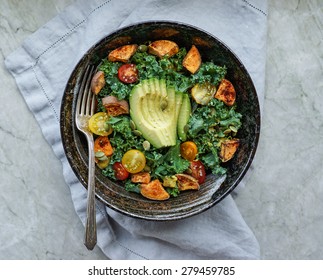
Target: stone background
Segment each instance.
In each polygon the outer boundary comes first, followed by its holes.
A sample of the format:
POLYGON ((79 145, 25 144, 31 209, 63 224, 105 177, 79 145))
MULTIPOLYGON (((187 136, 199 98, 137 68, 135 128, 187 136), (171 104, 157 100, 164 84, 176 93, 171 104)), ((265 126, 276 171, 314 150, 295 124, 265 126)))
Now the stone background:
MULTIPOLYGON (((266 78, 266 92, 260 142, 253 166, 245 187, 239 190, 235 198, 241 212, 260 243, 262 259, 323 259, 323 127, 323 27, 323 0, 269 0, 266 78)), ((106 259, 98 247, 89 252, 82 244, 84 229, 74 210, 69 191, 63 178, 61 164, 42 135, 38 125, 17 88, 14 80, 4 67, 4 58, 19 46, 31 34, 70 4, 73 0, 0 0, 0 48, 1 52, 0 83, 0 215, 0 259, 106 259)))

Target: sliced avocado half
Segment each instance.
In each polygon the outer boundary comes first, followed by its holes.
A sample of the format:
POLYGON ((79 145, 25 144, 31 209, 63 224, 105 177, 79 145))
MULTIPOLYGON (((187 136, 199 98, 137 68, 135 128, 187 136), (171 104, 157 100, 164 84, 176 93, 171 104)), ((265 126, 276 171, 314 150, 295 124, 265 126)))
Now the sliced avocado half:
MULTIPOLYGON (((175 92, 174 88, 166 85, 166 81, 161 79, 152 78, 142 81, 132 89, 129 99, 130 111, 130 115, 138 130, 142 133, 143 137, 151 143, 154 147, 158 148, 170 146, 175 146, 177 139, 177 134, 178 120, 182 110, 181 110, 184 93, 175 92)), ((184 112, 188 112, 186 108, 184 112)))

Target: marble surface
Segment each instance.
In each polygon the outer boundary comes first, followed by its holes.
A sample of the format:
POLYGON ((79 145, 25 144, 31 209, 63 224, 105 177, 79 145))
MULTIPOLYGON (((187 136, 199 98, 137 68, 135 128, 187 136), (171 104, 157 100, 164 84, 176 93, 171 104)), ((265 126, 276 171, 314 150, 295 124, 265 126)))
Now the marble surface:
MULTIPOLYGON (((269 1, 266 87, 260 144, 245 187, 240 189, 235 199, 243 216, 255 234, 261 246, 261 255, 263 259, 323 259, 323 143, 322 139, 323 119, 323 100, 321 96, 323 89, 323 0, 289 0, 285 1, 273 0, 269 1)), ((98 248, 88 251, 82 244, 84 229, 74 210, 69 191, 63 178, 61 165, 42 135, 39 126, 27 107, 17 88, 14 80, 4 67, 3 59, 20 45, 26 37, 31 34, 70 4, 74 0, 59 0, 55 1, 43 0, 0 0, 0 47, 1 53, 0 82, 0 190, 0 259, 107 259, 98 248)))

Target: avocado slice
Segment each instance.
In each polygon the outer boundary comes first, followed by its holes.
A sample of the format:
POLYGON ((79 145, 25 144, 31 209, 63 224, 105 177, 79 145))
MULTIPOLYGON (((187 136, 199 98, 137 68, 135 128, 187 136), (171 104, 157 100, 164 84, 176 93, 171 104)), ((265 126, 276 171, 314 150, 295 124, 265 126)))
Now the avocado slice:
POLYGON ((176 104, 175 107, 176 105, 176 119, 177 121, 180 113, 180 110, 182 105, 183 97, 183 93, 181 92, 176 92, 175 100, 176 104))
POLYGON ((177 124, 177 130, 178 136, 181 141, 186 141, 187 137, 187 131, 186 126, 188 123, 191 113, 191 105, 189 96, 186 94, 182 94, 182 101, 178 117, 177 124))
POLYGON ((177 136, 177 127, 178 109, 181 104, 177 105, 177 95, 174 88, 166 85, 166 81, 161 79, 151 78, 140 82, 140 83, 133 87, 129 97, 130 115, 136 126, 146 140, 150 142, 154 147, 158 148, 170 146, 174 146, 176 144, 177 136))

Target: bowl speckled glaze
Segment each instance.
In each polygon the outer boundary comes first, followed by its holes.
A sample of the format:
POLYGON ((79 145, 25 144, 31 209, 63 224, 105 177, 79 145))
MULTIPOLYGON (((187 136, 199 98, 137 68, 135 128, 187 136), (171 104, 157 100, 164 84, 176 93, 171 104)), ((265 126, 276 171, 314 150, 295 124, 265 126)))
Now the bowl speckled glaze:
POLYGON ((189 49, 193 43, 198 47, 203 61, 212 61, 216 64, 227 67, 227 73, 226 78, 232 82, 237 92, 237 110, 243 115, 242 126, 237 135, 241 142, 238 150, 233 159, 223 165, 227 168, 227 176, 218 178, 213 175, 208 175, 206 181, 201 186, 200 191, 189 191, 183 192, 177 197, 162 202, 149 200, 136 193, 127 192, 120 183, 112 181, 101 174, 101 170, 96 169, 96 197, 112 209, 132 217, 158 221, 182 219, 202 212, 217 204, 237 186, 250 166, 256 151, 260 130, 260 112, 257 94, 253 83, 246 69, 234 53, 216 37, 196 27, 181 23, 164 21, 151 21, 137 24, 120 29, 108 35, 96 44, 85 54, 72 73, 67 84, 62 100, 60 120, 62 141, 68 161, 76 175, 82 184, 87 188, 88 159, 86 141, 82 134, 77 130, 74 119, 74 115, 76 95, 82 73, 88 64, 97 65, 111 50, 124 44, 133 43, 139 44, 158 39, 169 39, 174 41, 180 46, 189 49))

